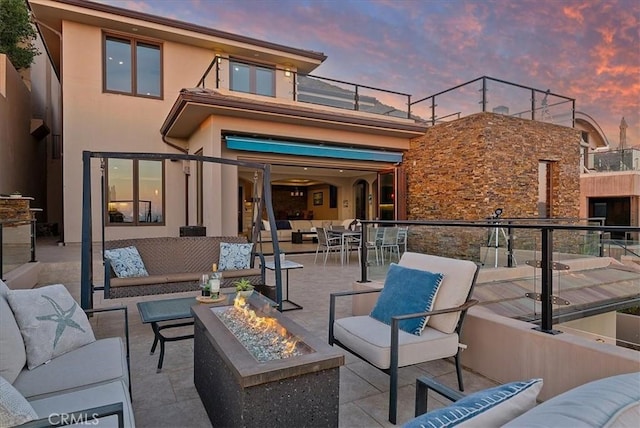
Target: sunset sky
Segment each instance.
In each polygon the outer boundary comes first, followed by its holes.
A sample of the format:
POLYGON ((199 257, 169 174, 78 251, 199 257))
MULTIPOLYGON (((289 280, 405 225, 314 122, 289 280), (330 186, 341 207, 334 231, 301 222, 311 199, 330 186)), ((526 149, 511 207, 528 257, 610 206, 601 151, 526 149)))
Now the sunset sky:
POLYGON ((576 109, 593 117, 603 129, 612 147, 618 147, 620 122, 623 115, 628 125, 627 146, 640 146, 640 1, 636 0, 466 0, 207 0, 99 0, 103 3, 192 23, 285 45, 324 53, 329 58, 312 74, 410 94, 414 100, 425 97, 484 75, 555 93, 576 99, 576 109))

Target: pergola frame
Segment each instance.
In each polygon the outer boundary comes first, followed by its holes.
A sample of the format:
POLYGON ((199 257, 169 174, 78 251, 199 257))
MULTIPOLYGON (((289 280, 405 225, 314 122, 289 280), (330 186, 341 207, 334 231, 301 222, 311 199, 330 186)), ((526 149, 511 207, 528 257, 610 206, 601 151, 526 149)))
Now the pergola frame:
MULTIPOLYGON (((124 159, 196 161, 251 168, 262 171, 263 176, 262 185, 262 196, 255 201, 251 232, 254 245, 253 251, 256 252, 256 245, 260 235, 259 221, 264 207, 265 208, 270 225, 274 256, 275 272, 276 301, 278 310, 282 311, 282 278, 279 243, 277 239, 277 230, 275 224, 275 217, 272 204, 271 185, 271 166, 267 164, 214 157, 183 154, 154 153, 110 152, 101 152, 83 151, 82 158, 83 162, 82 193, 82 232, 81 255, 81 308, 86 309, 93 309, 93 295, 95 288, 93 282, 93 255, 92 251, 93 235, 92 224, 91 158, 105 159, 112 158, 124 159), (258 210, 254 209, 256 202, 258 210)), ((101 235, 102 246, 104 251, 105 227, 104 210, 102 210, 101 235)), ((104 208, 105 199, 104 174, 101 178, 101 192, 102 208, 104 208)))

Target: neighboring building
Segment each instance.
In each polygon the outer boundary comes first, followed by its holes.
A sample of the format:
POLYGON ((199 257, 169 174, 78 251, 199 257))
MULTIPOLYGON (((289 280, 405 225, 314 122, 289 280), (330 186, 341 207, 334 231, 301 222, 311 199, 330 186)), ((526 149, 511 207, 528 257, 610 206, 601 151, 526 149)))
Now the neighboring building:
MULTIPOLYGON (((52 185, 51 176, 59 172, 59 145, 61 122, 59 105, 60 95, 60 85, 53 69, 47 60, 44 47, 39 39, 33 43, 41 53, 30 68, 17 72, 5 54, 0 54, 0 116, 2 120, 0 128, 0 194, 19 192, 24 196, 32 198, 31 207, 39 209, 37 216, 38 222, 59 222, 62 216, 59 198, 49 199, 47 193, 47 184, 52 185)), ((57 187, 61 190, 61 182, 57 187)))

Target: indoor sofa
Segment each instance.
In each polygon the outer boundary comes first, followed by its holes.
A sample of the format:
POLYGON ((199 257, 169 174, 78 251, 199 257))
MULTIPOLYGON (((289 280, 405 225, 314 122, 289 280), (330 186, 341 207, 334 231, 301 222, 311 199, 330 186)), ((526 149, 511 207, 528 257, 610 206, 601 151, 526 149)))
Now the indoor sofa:
MULTIPOLYGON (((292 232, 315 232, 317 227, 323 227, 328 228, 334 226, 338 226, 346 228, 355 220, 353 219, 339 220, 336 219, 332 220, 276 220, 276 225, 278 241, 288 242, 292 240, 292 232)), ((260 232, 260 237, 262 242, 272 242, 271 228, 268 220, 262 220, 262 224, 260 232)), ((317 234, 307 234, 302 237, 307 240, 317 239, 317 234)))
MULTIPOLYGON (((89 310, 85 312, 123 311, 126 345, 119 336, 95 340, 86 316, 61 284, 28 290, 10 290, 0 279, 0 426, 19 426, 30 427, 55 425, 60 422, 73 422, 100 427, 116 427, 120 421, 124 427, 135 427, 134 415, 131 403, 128 340, 128 325, 125 307, 89 310), (24 331, 30 328, 39 330, 46 329, 36 321, 55 329, 55 323, 49 323, 51 316, 32 316, 33 321, 25 322, 27 315, 20 308, 41 306, 44 311, 54 312, 52 306, 43 295, 54 295, 62 316, 75 321, 78 316, 84 317, 84 333, 90 332, 88 343, 76 342, 77 347, 52 357, 43 364, 34 365, 32 355, 45 345, 34 346, 34 338, 24 331), (66 293, 66 300, 56 297, 61 293, 66 293), (24 303, 17 307, 18 302, 24 303)), ((73 335, 77 330, 68 322, 60 337, 73 335)), ((59 335, 55 333, 44 337, 47 345, 59 335)), ((67 345, 62 338, 57 344, 67 345)))

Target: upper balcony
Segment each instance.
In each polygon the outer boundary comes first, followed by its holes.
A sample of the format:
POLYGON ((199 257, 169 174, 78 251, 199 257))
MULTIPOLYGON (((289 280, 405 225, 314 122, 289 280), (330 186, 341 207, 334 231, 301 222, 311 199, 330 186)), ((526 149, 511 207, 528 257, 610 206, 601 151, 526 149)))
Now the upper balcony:
POLYGON ((200 88, 231 91, 241 96, 258 97, 269 97, 281 102, 303 103, 333 109, 339 109, 382 116, 392 119, 404 119, 427 126, 431 126, 480 112, 491 112, 572 127, 574 123, 575 100, 546 90, 542 90, 484 76, 412 102, 412 95, 303 73, 290 66, 283 67, 253 63, 227 57, 217 54, 196 86, 200 88))
POLYGON ((623 149, 602 151, 597 151, 589 153, 587 159, 587 167, 590 172, 609 172, 632 171, 640 171, 640 149, 636 148, 623 149))

